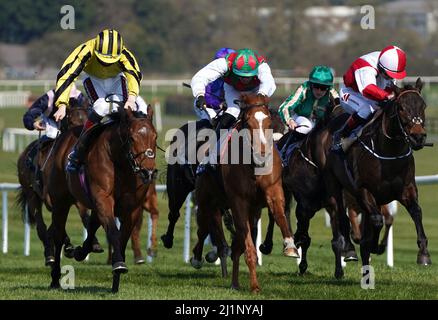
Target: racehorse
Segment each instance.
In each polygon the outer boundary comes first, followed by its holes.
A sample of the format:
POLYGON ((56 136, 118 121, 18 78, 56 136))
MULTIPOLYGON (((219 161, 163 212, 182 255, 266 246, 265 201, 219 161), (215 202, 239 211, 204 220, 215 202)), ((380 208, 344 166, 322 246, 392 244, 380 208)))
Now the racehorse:
MULTIPOLYGON (((17 162, 18 178, 21 186, 17 195, 17 202, 20 206, 23 216, 23 221, 28 221, 31 225, 36 224, 37 234, 44 246, 45 265, 49 266, 54 263, 53 243, 50 234, 43 219, 42 208, 43 202, 49 211, 51 210, 51 202, 47 188, 48 175, 52 166, 54 157, 53 150, 57 140, 47 140, 43 142, 39 139, 29 144, 21 154, 17 162), (34 159, 31 159, 30 154, 37 148, 34 159)), ((62 121, 61 132, 64 132, 69 129, 83 125, 87 117, 87 108, 88 102, 86 98, 82 105, 75 104, 70 106, 67 110, 66 118, 62 121)), ((89 215, 86 208, 79 203, 76 203, 77 208, 83 224, 86 228, 88 221, 89 215)), ((66 257, 72 258, 74 248, 67 235, 65 241, 64 253, 66 257)), ((103 252, 96 238, 94 239, 93 252, 103 252)))
MULTIPOLYGON (((196 197, 198 201, 197 221, 198 225, 198 241, 193 250, 194 255, 191 261, 193 267, 200 268, 202 261, 202 250, 205 237, 210 233, 222 238, 223 234, 219 210, 231 208, 236 233, 232 243, 232 257, 233 263, 232 288, 239 289, 238 277, 240 255, 245 252, 245 260, 249 269, 251 291, 257 293, 260 289, 256 274, 256 251, 251 233, 260 217, 262 207, 268 206, 281 230, 284 241, 284 255, 292 257, 299 257, 293 241, 292 233, 288 227, 284 213, 284 197, 281 178, 281 161, 277 151, 269 148, 269 139, 265 134, 271 126, 270 112, 267 106, 268 98, 263 96, 244 94, 241 98, 241 111, 238 122, 233 132, 242 138, 238 144, 239 148, 238 159, 233 157, 233 137, 226 144, 226 149, 222 153, 221 159, 231 156, 231 162, 219 164, 215 172, 207 171, 196 179, 196 197), (246 146, 252 157, 250 163, 245 163, 242 149, 246 146), (258 174, 255 167, 262 165, 268 165, 269 170, 258 174), (264 161, 259 161, 264 157, 268 157, 264 161), (239 160, 233 164, 233 158, 239 160)), ((226 256, 224 250, 223 241, 219 241, 218 253, 223 267, 226 256)))
MULTIPOLYGON (((82 246, 75 248, 74 256, 77 261, 83 261, 92 249, 92 240, 98 228, 102 225, 106 233, 108 241, 113 246, 112 265, 113 277, 112 292, 118 292, 119 287, 120 275, 128 271, 125 261, 125 249, 133 228, 140 217, 148 188, 155 179, 157 174, 155 159, 157 133, 152 123, 153 110, 149 104, 146 117, 135 117, 131 110, 125 110, 121 102, 112 102, 120 105, 116 114, 120 119, 112 120, 96 128, 97 132, 90 144, 84 165, 79 173, 65 173, 64 170, 70 148, 61 147, 67 144, 59 144, 57 155, 52 171, 49 187, 49 191, 53 204, 53 215, 55 250, 55 262, 51 274, 52 278, 51 287, 55 288, 59 287, 60 272, 60 254, 65 233, 65 226, 69 208, 75 201, 79 201, 91 209, 91 216, 87 229, 88 235, 82 246), (119 218, 121 225, 119 230, 116 225, 115 217, 119 218)), ((64 136, 64 140, 76 141, 77 137, 73 133, 64 136)))
MULTIPOLYGON (((180 216, 180 210, 189 193, 195 190, 195 181, 196 177, 195 173, 199 164, 197 161, 191 164, 186 168, 177 163, 167 164, 166 188, 168 196, 168 203, 169 211, 168 218, 169 222, 167 230, 165 234, 161 236, 165 248, 173 248, 174 228, 180 216)), ((284 127, 278 114, 276 111, 269 109, 270 117, 276 121, 272 121, 272 128, 274 132, 274 140, 276 134, 282 134, 284 131, 284 127)), ((225 225, 233 236, 235 231, 232 225, 232 218, 230 212, 226 210, 222 212, 225 225)), ((213 127, 205 120, 201 120, 195 123, 196 133, 203 129, 213 127)), ((189 124, 185 124, 178 129, 187 140, 189 128, 189 124)), ((213 262, 218 258, 213 250, 206 255, 206 261, 213 262)), ((197 144, 196 149, 197 154, 199 149, 203 142, 197 144)), ((174 136, 172 143, 176 143, 177 136, 174 136)), ((255 237, 257 228, 255 228, 252 233, 255 237)), ((186 145, 186 154, 189 152, 186 145)), ((212 238, 213 242, 216 242, 216 239, 212 238)))
MULTIPOLYGON (((391 101, 375 116, 370 124, 364 127, 362 134, 349 149, 345 156, 331 152, 327 158, 327 168, 324 179, 326 183, 330 204, 339 215, 345 215, 344 207, 342 201, 342 190, 344 189, 354 196, 363 213, 363 230, 360 247, 362 266, 369 265, 370 253, 378 253, 379 249, 378 241, 380 232, 383 226, 382 216, 377 206, 396 200, 400 202, 408 211, 415 224, 417 235, 417 243, 419 250, 417 257, 417 264, 426 265, 431 263, 430 255, 427 248, 428 243, 422 222, 422 212, 418 202, 418 192, 415 180, 415 164, 412 150, 418 150, 426 146, 425 113, 426 104, 421 95, 422 81, 418 77, 415 86, 407 85, 403 88, 393 87, 395 94, 395 100, 391 101)), ((339 122, 335 118, 325 130, 325 137, 330 143, 332 133, 339 127, 339 122)), ((336 255, 340 255, 342 240, 342 236, 338 236, 336 255)), ((340 263, 335 269, 341 268, 340 263)))

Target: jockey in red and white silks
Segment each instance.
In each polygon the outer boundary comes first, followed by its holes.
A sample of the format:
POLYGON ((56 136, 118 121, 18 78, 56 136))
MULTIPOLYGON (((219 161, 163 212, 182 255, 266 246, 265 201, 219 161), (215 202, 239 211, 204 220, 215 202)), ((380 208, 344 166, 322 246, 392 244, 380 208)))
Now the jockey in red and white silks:
POLYGON ((387 100, 392 100, 395 96, 392 90, 392 85, 399 79, 403 79, 406 75, 406 55, 403 50, 395 46, 388 46, 381 51, 377 51, 361 56, 353 62, 343 77, 344 83, 340 89, 340 96, 341 106, 348 112, 353 113, 347 121, 345 126, 334 135, 334 149, 339 151, 341 138, 349 135, 354 129, 360 125, 365 124, 378 107, 379 102, 387 100))

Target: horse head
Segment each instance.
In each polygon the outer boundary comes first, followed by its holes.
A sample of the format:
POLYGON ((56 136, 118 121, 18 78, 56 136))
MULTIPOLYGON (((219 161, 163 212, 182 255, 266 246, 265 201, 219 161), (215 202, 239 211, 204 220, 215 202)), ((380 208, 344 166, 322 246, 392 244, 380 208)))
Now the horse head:
POLYGON ((155 160, 156 158, 156 147, 157 133, 152 122, 153 118, 153 111, 151 105, 148 105, 147 110, 147 115, 140 114, 132 112, 130 109, 126 110, 122 107, 118 107, 121 117, 120 125, 122 130, 121 139, 125 141, 127 146, 127 155, 130 166, 135 174, 139 175, 142 180, 147 185, 157 178, 157 172, 155 160))
POLYGON ((391 107, 385 108, 386 114, 389 118, 396 118, 401 134, 415 151, 423 148, 426 142, 425 113, 426 104, 421 95, 421 91, 423 83, 419 77, 416 82, 415 86, 407 85, 403 88, 393 87, 396 97, 391 107))
POLYGON ((245 128, 249 130, 252 141, 251 145, 255 154, 259 154, 264 157, 269 141, 265 134, 272 131, 271 127, 272 123, 270 113, 268 106, 269 98, 261 95, 247 94, 242 94, 240 102, 241 102, 240 106, 241 110, 240 119, 242 124, 242 128, 245 128))
POLYGON ((68 128, 72 128, 78 126, 82 126, 86 122, 88 115, 89 101, 84 95, 83 99, 79 100, 74 98, 70 98, 69 103, 69 107, 66 115, 67 121, 67 126, 68 128))

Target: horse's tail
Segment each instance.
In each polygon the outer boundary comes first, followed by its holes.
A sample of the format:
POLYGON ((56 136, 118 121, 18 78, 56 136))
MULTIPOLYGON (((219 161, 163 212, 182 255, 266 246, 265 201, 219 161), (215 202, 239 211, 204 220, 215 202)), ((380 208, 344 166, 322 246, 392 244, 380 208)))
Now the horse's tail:
POLYGON ((23 222, 27 222, 31 224, 32 225, 34 225, 36 221, 34 215, 29 213, 28 199, 25 191, 23 187, 21 185, 18 190, 15 202, 16 206, 20 208, 22 215, 23 222))

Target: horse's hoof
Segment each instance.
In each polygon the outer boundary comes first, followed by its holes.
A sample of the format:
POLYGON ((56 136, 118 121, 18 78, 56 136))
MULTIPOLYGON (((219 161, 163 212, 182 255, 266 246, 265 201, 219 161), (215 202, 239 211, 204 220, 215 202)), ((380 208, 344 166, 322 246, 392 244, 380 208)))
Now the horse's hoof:
POLYGON ((379 255, 383 254, 384 253, 386 249, 386 245, 381 245, 383 244, 379 245, 378 245, 376 250, 375 251, 376 254, 379 255))
POLYGON ((92 245, 92 249, 91 252, 96 253, 103 253, 104 251, 104 250, 99 243, 96 243, 92 245))
POLYGON ((194 267, 196 269, 200 269, 202 267, 203 263, 202 259, 201 261, 197 260, 193 257, 191 259, 190 257, 190 262, 193 268, 194 267))
POLYGON ((128 272, 128 269, 126 265, 122 260, 121 262, 117 262, 113 264, 112 269, 112 271, 113 273, 124 274, 128 272))
POLYGON ((75 248, 73 256, 76 261, 83 261, 86 257, 89 254, 84 254, 84 252, 81 246, 79 246, 75 248))
POLYGON ((70 259, 74 257, 75 253, 75 248, 74 246, 70 244, 71 245, 66 245, 64 248, 64 253, 65 257, 70 259))
POLYGON ((259 247, 260 252, 265 255, 267 255, 271 254, 273 248, 273 244, 268 244, 262 243, 259 247))
POLYGON ((356 262, 358 261, 358 257, 355 251, 354 250, 350 250, 346 252, 345 251, 344 258, 344 262, 356 262))
POLYGON ((431 259, 429 254, 425 254, 421 255, 418 255, 417 260, 417 264, 427 266, 427 265, 431 265, 432 263, 431 259))
POLYGON ((299 270, 301 275, 303 275, 306 271, 308 267, 307 261, 303 260, 302 260, 299 265, 299 270))
POLYGON ((52 281, 49 288, 52 289, 58 289, 60 288, 60 284, 59 281, 52 281))
POLYGON ((53 256, 47 256, 45 259, 45 266, 49 266, 52 267, 54 265, 55 261, 55 257, 53 256))
POLYGON ((161 239, 165 248, 169 249, 173 247, 173 236, 169 236, 166 234, 165 234, 161 236, 161 239))
POLYGON ((335 273, 335 278, 338 279, 338 280, 343 278, 344 277, 344 273, 341 267, 341 270, 336 270, 335 273))
POLYGON ((253 294, 257 294, 261 292, 259 291, 261 291, 259 286, 255 286, 257 287, 251 288, 251 293, 253 294))
POLYGON ((293 247, 288 247, 290 248, 285 247, 283 251, 283 255, 288 257, 297 258, 297 259, 301 257, 300 256, 298 252, 297 248, 293 247))
POLYGON ((232 284, 231 287, 232 290, 236 290, 236 291, 240 290, 240 286, 238 285, 236 285, 232 284))
POLYGON ((147 250, 147 254, 149 257, 156 258, 157 256, 157 249, 148 248, 147 250))
POLYGON ((218 256, 216 252, 215 251, 212 251, 208 252, 205 256, 205 260, 209 263, 214 263, 218 258, 218 256))
POLYGON ((144 264, 145 262, 145 260, 143 256, 138 256, 140 257, 135 257, 134 259, 134 263, 137 264, 144 264))

